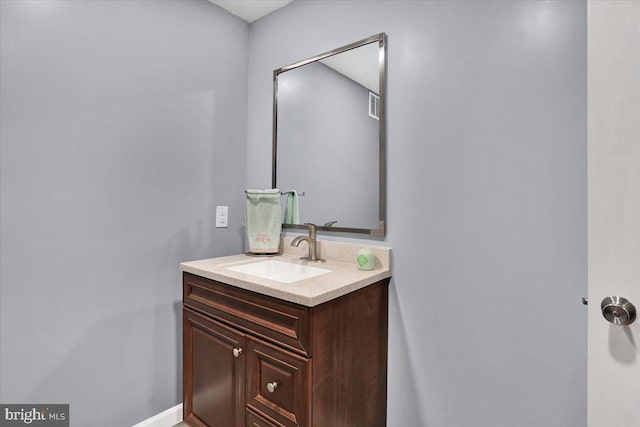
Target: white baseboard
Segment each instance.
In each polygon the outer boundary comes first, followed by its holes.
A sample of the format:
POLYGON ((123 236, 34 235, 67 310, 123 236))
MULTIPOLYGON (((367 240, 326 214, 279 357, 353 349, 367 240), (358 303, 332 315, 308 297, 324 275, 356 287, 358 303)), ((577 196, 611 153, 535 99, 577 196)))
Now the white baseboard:
POLYGON ((183 404, 181 403, 160 413, 137 424, 132 427, 172 427, 179 423, 183 420, 183 404))

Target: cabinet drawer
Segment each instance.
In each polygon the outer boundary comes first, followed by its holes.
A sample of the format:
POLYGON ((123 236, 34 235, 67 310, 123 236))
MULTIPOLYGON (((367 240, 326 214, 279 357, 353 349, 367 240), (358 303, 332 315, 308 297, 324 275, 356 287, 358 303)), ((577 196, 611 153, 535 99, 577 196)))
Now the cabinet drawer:
POLYGON ((234 326, 244 331, 249 332, 263 339, 277 343, 287 348, 307 355, 311 355, 310 342, 310 333, 309 310, 304 307, 241 289, 188 273, 183 274, 183 296, 185 305, 197 309, 234 326))
POLYGON ((270 344, 247 336, 247 357, 246 362, 247 376, 246 399, 247 407, 274 420, 280 425, 287 427, 310 427, 311 389, 311 359, 306 358, 278 348, 270 344))
POLYGON ((248 410, 246 412, 246 427, 281 427, 281 425, 270 422, 248 410))

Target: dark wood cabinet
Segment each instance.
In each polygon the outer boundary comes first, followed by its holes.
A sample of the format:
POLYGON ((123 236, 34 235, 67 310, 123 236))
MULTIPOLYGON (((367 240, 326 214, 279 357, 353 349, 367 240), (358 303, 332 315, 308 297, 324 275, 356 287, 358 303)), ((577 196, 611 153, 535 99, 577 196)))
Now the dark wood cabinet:
POLYGON ((189 426, 203 427, 386 427, 388 278, 315 307, 307 307, 276 299, 184 272, 183 280, 184 300, 184 420, 189 426))

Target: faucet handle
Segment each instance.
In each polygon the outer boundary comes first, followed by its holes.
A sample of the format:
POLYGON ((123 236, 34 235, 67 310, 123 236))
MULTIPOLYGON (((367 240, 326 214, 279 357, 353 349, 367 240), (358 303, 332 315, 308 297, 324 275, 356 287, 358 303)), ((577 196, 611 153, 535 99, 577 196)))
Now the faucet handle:
POLYGON ((317 226, 315 224, 311 223, 305 223, 304 226, 305 224, 308 228, 309 232, 309 236, 311 239, 315 239, 316 237, 317 226))

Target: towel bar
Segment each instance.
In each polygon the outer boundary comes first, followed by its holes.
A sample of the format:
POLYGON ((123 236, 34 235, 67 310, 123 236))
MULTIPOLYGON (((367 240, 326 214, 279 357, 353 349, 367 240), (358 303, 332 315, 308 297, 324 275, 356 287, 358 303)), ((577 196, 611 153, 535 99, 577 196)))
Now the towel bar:
MULTIPOLYGON (((304 196, 305 194, 305 192, 297 192, 298 196, 304 196)), ((285 191, 287 192, 282 192, 279 194, 284 195, 291 193, 291 191, 285 191)), ((249 191, 245 190, 245 194, 248 194, 248 192, 249 191)))

